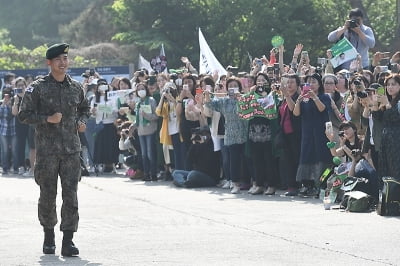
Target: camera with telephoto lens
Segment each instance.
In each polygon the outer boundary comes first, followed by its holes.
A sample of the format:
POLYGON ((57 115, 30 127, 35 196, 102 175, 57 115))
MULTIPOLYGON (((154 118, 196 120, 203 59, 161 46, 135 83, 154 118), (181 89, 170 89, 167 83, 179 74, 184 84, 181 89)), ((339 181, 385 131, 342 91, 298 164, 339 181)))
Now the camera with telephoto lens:
POLYGON ((358 27, 358 25, 357 20, 353 19, 349 20, 349 28, 354 28, 358 27))
POLYGON ((368 93, 364 91, 361 91, 357 92, 357 97, 361 98, 365 98, 368 97, 368 93))
POLYGON ((122 132, 127 135, 129 134, 129 129, 123 129, 122 132))

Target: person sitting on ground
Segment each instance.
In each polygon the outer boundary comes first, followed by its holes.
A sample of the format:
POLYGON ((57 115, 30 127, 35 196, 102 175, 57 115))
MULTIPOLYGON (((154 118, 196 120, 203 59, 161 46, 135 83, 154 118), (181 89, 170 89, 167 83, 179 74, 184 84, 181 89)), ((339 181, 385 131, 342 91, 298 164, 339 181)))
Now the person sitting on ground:
POLYGON ((173 182, 176 186, 189 188, 202 187, 210 187, 214 186, 218 183, 220 167, 218 158, 218 154, 214 152, 210 131, 208 127, 198 128, 192 129, 192 144, 189 148, 187 156, 187 165, 192 169, 191 171, 181 170, 175 170, 172 174, 173 178, 173 182))

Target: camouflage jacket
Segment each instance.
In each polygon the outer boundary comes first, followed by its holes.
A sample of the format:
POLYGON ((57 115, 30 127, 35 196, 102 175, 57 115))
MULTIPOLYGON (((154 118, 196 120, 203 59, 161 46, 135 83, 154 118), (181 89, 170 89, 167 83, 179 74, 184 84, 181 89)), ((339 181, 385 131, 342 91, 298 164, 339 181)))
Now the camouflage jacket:
POLYGON ((81 149, 80 140, 78 135, 77 126, 78 121, 86 122, 89 116, 89 106, 80 83, 74 80, 73 81, 68 74, 63 82, 56 81, 50 73, 49 75, 37 80, 30 85, 26 90, 19 111, 18 117, 21 122, 35 125, 36 131, 35 137, 36 153, 40 155, 59 154, 69 154, 79 152, 81 149), (62 118, 60 124, 54 124, 47 122, 47 118, 57 112, 62 113, 62 118))

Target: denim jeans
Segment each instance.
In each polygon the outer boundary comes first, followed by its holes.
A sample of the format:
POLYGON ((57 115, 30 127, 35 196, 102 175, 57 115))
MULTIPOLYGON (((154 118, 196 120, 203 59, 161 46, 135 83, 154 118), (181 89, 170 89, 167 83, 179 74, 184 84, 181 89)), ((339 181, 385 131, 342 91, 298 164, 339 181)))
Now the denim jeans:
POLYGON ((157 160, 156 153, 155 134, 157 133, 152 133, 154 134, 139 136, 139 138, 141 149, 143 164, 144 171, 145 175, 149 175, 152 177, 156 177, 157 173, 157 160))
POLYGON ((173 179, 176 185, 181 186, 188 187, 186 188, 207 187, 211 187, 216 185, 216 181, 211 177, 206 174, 196 170, 189 171, 181 170, 175 170, 172 174, 173 179))
POLYGON ((17 151, 17 139, 16 135, 12 136, 0 136, 1 146, 1 160, 3 169, 3 173, 4 171, 8 171, 10 169, 9 156, 9 146, 11 146, 12 157, 12 161, 14 166, 14 170, 18 170, 18 166, 17 164, 18 160, 17 151))

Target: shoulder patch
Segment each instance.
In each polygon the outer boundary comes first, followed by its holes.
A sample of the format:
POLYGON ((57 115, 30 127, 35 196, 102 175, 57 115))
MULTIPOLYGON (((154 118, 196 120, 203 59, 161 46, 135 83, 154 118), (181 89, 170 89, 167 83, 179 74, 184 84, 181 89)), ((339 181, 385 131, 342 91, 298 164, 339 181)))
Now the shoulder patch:
POLYGON ((26 92, 32 93, 34 89, 34 87, 30 85, 30 86, 27 87, 25 91, 26 92))

